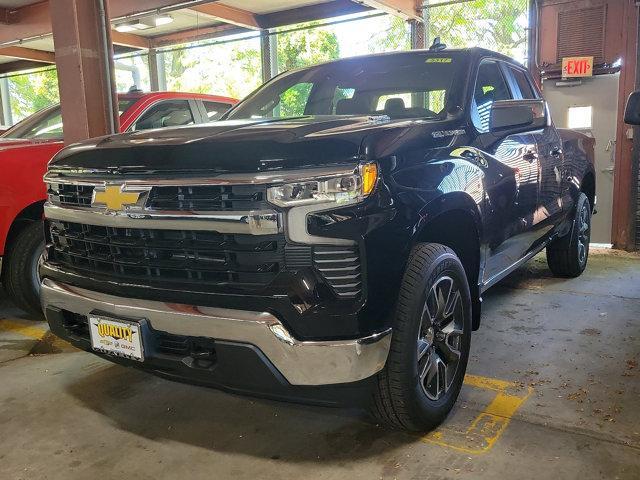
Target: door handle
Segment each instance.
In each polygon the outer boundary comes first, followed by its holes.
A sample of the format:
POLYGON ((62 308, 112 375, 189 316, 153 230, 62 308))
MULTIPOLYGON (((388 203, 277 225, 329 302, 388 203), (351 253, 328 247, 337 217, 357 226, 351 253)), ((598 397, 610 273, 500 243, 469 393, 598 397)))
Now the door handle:
POLYGON ((537 160, 538 156, 537 152, 533 150, 529 150, 523 155, 523 159, 531 163, 536 160, 537 160))
POLYGON ((563 152, 560 146, 554 146, 550 152, 551 156, 558 158, 562 155, 563 152))
POLYGON ((452 152, 452 156, 457 156, 464 159, 475 162, 478 165, 486 168, 488 165, 487 161, 477 150, 470 148, 463 148, 461 149, 457 149, 452 152))

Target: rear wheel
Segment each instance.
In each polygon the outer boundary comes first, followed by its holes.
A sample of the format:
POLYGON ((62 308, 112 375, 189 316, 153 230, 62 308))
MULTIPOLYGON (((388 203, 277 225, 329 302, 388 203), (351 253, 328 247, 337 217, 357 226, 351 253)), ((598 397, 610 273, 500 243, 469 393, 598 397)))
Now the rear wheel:
POLYGON ((27 226, 23 228, 14 240, 6 262, 3 267, 3 284, 11 300, 19 307, 32 315, 36 318, 41 319, 43 314, 40 304, 40 287, 38 273, 38 264, 44 249, 44 239, 42 222, 34 221, 27 226))
POLYGON ((463 266, 453 251, 440 244, 427 243, 416 246, 412 251, 403 279, 394 323, 390 352, 385 367, 378 375, 371 411, 378 420, 392 427, 416 431, 424 431, 434 428, 444 420, 456 401, 463 381, 469 355, 471 328, 471 301, 469 289, 463 266))
POLYGON ((586 267, 588 259, 591 227, 591 207, 588 199, 585 194, 581 193, 578 199, 573 225, 570 233, 556 240, 547 247, 547 263, 554 275, 561 277, 576 277, 582 274, 586 267))

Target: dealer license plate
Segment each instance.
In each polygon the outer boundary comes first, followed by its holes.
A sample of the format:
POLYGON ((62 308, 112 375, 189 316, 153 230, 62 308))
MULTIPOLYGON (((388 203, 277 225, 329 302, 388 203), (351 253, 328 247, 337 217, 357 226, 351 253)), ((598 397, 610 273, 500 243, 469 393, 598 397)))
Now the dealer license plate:
POLYGON ((140 323, 132 321, 111 318, 95 315, 89 315, 89 322, 91 342, 92 348, 96 351, 116 356, 128 358, 140 361, 144 361, 144 356, 140 323))

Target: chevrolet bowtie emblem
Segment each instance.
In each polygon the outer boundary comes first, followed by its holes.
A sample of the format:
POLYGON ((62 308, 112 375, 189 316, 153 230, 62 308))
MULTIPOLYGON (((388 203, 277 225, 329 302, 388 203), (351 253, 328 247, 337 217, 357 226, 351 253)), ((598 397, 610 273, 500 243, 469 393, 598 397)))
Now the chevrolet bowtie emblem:
POLYGON ((94 190, 94 193, 92 201, 92 207, 101 206, 105 205, 108 210, 116 211, 123 210, 123 207, 127 206, 136 205, 139 200, 141 195, 144 192, 131 192, 123 191, 124 185, 108 185, 104 187, 104 191, 99 191, 97 186, 94 190))

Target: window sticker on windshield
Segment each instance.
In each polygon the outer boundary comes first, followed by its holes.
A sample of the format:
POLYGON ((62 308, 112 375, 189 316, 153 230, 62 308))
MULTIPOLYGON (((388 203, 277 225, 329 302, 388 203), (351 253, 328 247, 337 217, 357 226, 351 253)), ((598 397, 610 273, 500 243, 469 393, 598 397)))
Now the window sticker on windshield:
POLYGON ((452 63, 452 58, 448 57, 432 57, 426 59, 426 63, 445 63, 447 64, 452 63))

